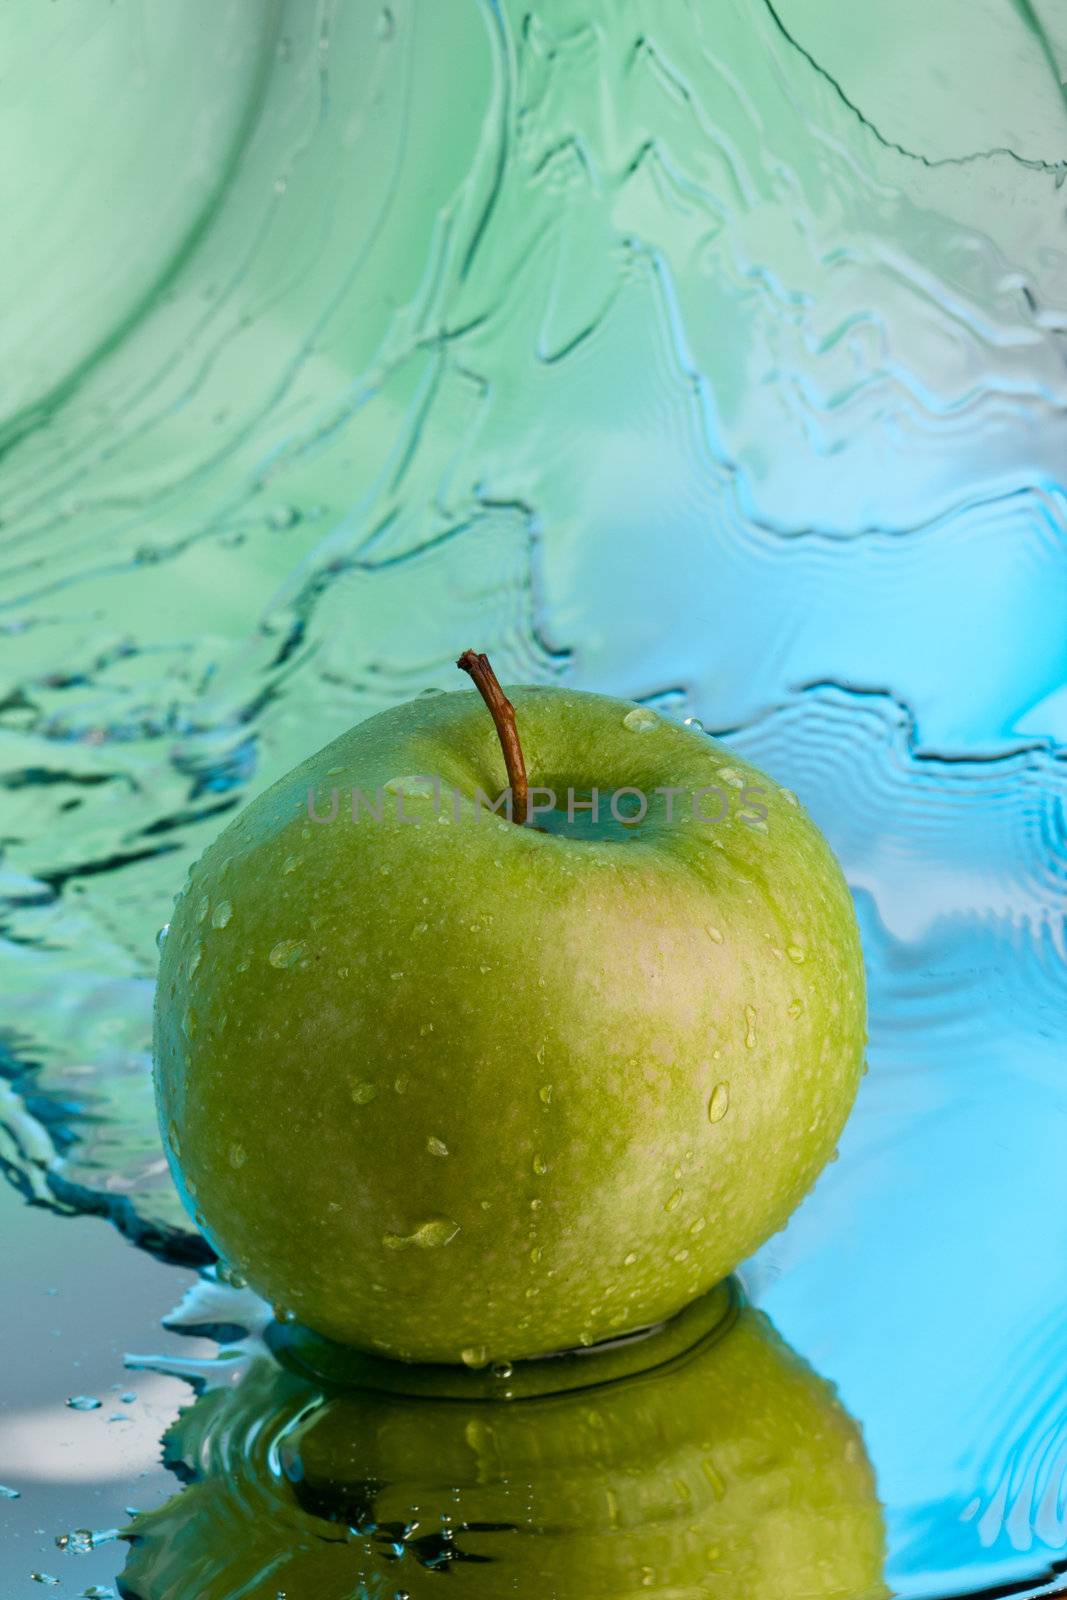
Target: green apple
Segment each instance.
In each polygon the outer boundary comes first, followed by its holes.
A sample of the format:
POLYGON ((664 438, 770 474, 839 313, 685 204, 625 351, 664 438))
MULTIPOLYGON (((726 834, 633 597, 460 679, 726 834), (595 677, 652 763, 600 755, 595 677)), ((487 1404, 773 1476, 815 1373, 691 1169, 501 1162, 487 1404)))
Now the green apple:
POLYGON ((857 1090, 866 1035, 861 949, 850 895, 829 847, 792 795, 705 734, 616 699, 547 686, 510 690, 535 803, 559 802, 528 825, 488 809, 508 781, 495 723, 475 691, 427 695, 369 719, 321 750, 251 803, 204 853, 179 901, 161 954, 154 1050, 161 1123, 183 1195, 219 1256, 281 1310, 330 1338, 409 1360, 479 1364, 588 1345, 667 1318, 721 1279, 785 1222, 833 1151, 857 1090), (603 807, 597 824, 581 805, 596 787, 603 807))
MULTIPOLYGON (((167 1458, 192 1484, 167 1505, 139 1518, 126 1533, 134 1543, 122 1578, 124 1594, 154 1600, 195 1592, 199 1600, 283 1595, 321 1600, 434 1600, 445 1588, 459 1600, 638 1600, 883 1600, 884 1528, 873 1477, 858 1429, 823 1382, 785 1347, 761 1314, 735 1306, 718 1331, 649 1372, 601 1383, 602 1354, 586 1354, 588 1388, 507 1403, 481 1398, 420 1399, 366 1390, 329 1391, 260 1357, 241 1384, 211 1392, 177 1420, 166 1442, 167 1458)), ((643 1355, 655 1361, 655 1337, 643 1355)))

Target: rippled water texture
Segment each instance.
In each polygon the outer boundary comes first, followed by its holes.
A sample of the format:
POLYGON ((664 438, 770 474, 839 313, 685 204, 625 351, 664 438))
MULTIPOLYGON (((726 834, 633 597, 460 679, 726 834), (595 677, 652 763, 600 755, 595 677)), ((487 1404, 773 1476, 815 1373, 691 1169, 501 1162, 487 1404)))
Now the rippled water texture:
POLYGON ((3 299, 0 608, 5 1159, 14 1181, 48 1204, 103 1210, 144 1243, 195 1260, 202 1252, 170 1189, 152 1110, 147 1048, 156 936, 187 865, 243 800, 352 721, 432 684, 452 686, 457 647, 488 649, 505 680, 567 681, 698 717, 799 792, 840 853, 861 910, 871 978, 871 1068, 839 1156, 795 1221, 749 1265, 748 1291, 860 1421, 887 1511, 890 1581, 907 1597, 1048 1577, 1067 1550, 1067 1436, 1061 1378, 1067 1347, 1067 1120, 1063 1067, 1067 540, 1065 536, 1067 25, 1054 0, 758 0, 412 4, 123 0, 109 6, 12 5, 3 12, 3 299))

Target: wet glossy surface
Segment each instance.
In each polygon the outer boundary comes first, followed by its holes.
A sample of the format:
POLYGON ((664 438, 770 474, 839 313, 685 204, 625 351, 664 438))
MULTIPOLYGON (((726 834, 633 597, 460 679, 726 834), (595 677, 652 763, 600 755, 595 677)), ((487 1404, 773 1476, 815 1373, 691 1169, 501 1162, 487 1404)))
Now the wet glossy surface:
MULTIPOLYGON (((563 680, 697 716, 798 792, 839 851, 863 918, 871 987, 871 1068, 839 1157, 801 1212, 745 1273, 751 1294, 860 1421, 887 1511, 890 1582, 914 1598, 1046 1578, 1067 1551, 1063 1401, 1067 1104, 1063 1067, 1067 546, 1062 483, 1064 379, 1064 23, 1044 2, 877 6, 864 34, 829 0, 734 0, 720 7, 308 5, 182 7, 128 1, 105 9, 21 8, 0 21, 20 64, 0 132, 33 148, 34 182, 5 171, 5 208, 20 245, 2 264, 17 381, 4 389, 0 644, 4 1156, 15 1184, 49 1202, 94 1210, 191 1262, 204 1256, 170 1189, 153 1116, 147 1052, 156 935, 186 868, 237 804, 355 719, 451 676, 458 646, 488 649, 504 679, 563 680)), ((64 1400, 122 1379, 118 1354, 143 1346, 188 1269, 163 1269, 92 1222, 16 1209, 9 1406, 32 1396, 71 1429, 108 1427, 64 1400), (99 1292, 77 1356, 52 1368, 34 1310, 36 1250, 99 1292)), ((27 1593, 54 1531, 114 1520, 118 1479, 58 1479, 40 1522, 26 1493, 0 1508, 22 1530, 3 1555, 27 1593)))

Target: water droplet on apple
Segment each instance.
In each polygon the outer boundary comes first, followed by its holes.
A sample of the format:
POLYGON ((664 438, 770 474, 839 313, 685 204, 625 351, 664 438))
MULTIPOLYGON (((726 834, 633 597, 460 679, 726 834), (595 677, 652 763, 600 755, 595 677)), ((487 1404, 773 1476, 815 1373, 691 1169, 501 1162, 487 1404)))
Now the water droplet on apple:
POLYGON ((442 1158, 446 1157, 450 1154, 448 1148, 444 1141, 434 1136, 427 1137, 426 1146, 428 1153, 435 1157, 442 1158))
POLYGON ((233 912, 232 904, 227 900, 221 900, 213 911, 211 919, 212 926, 217 930, 223 930, 231 920, 233 912))
POLYGON ((396 1076, 393 1083, 394 1091, 399 1095, 404 1094, 410 1085, 410 1074, 402 1073, 396 1076))
POLYGON ((434 1026, 432 1022, 426 1022, 421 1024, 419 1030, 420 1036, 425 1036, 434 1031, 434 1026))
POLYGON ((623 724, 628 730, 640 733, 647 731, 657 726, 659 719, 655 712, 645 707, 635 707, 624 716, 623 724))
POLYGON ((787 954, 792 961, 797 964, 802 964, 805 960, 805 953, 802 948, 794 944, 787 946, 787 954))
POLYGON ((209 901, 207 896, 202 896, 198 903, 196 916, 198 923, 203 923, 208 914, 209 906, 209 901))
POLYGON ((677 1209, 683 1197, 683 1191, 680 1189, 676 1189, 665 1203, 664 1210, 668 1212, 672 1212, 677 1209))
POLYGON ((376 1098, 378 1091, 376 1084, 366 1081, 358 1081, 351 1086, 351 1097, 354 1103, 358 1105, 368 1104, 376 1098))
POLYGON ((672 1253, 671 1259, 678 1263, 682 1263, 689 1259, 689 1249, 681 1248, 672 1253))
POLYGON ((636 1252, 630 1251, 623 1259, 623 1264, 627 1266, 635 1264, 638 1260, 638 1256, 636 1252))
POLYGON ((703 1231, 706 1226, 706 1219, 698 1216, 690 1226, 688 1231, 691 1236, 696 1236, 703 1231))
POLYGON ((510 1379, 513 1375, 513 1366, 511 1362, 507 1361, 503 1361, 492 1366, 492 1376, 497 1379, 503 1381, 510 1379))
POLYGON ((553 1086, 550 1084, 544 1084, 539 1091, 539 1097, 541 1101, 546 1107, 551 1104, 553 1092, 553 1086))
POLYGON ((578 1342, 583 1347, 587 1348, 593 1345, 594 1341, 593 1335, 587 1331, 583 1331, 579 1336, 578 1342))
POLYGON ((156 946, 161 951, 169 933, 170 927, 170 923, 165 923, 159 930, 156 936, 156 946))
POLYGON ((708 936, 715 944, 722 944, 724 941, 724 935, 718 928, 708 924, 705 929, 708 936))
POLYGON ((534 1174, 540 1176, 545 1174, 548 1169, 547 1163, 541 1154, 537 1154, 533 1157, 532 1168, 534 1174))
POLYGON ((530 1209, 535 1212, 540 1211, 543 1207, 543 1201, 539 1198, 535 1198, 530 1201, 530 1209))
POLYGON ((176 1157, 180 1157, 181 1151, 181 1146, 179 1132, 175 1122, 171 1120, 168 1125, 168 1143, 171 1150, 176 1157))
POLYGON ((474 1369, 481 1368, 488 1364, 488 1352, 484 1346, 471 1346, 463 1349, 460 1354, 460 1358, 463 1364, 469 1368, 474 1369))
POLYGON ((803 1007, 800 997, 794 997, 791 1001, 787 1009, 788 1015, 792 1018, 796 1018, 802 1013, 803 1007))
POLYGON ((724 1081, 715 1085, 708 1103, 708 1121, 714 1124, 722 1120, 726 1115, 729 1105, 729 1084, 724 1081))
POLYGON ((202 958, 202 946, 198 943, 194 945, 187 967, 187 975, 191 979, 199 966, 202 958))
POLYGON ((800 803, 796 794, 791 789, 783 788, 780 791, 782 798, 791 806, 795 808, 799 808, 800 803))
POLYGON ((198 1030, 199 1021, 196 1011, 191 1007, 187 1007, 183 1015, 182 1024, 182 1030, 188 1040, 193 1040, 198 1030))
POLYGON ((247 1159, 247 1153, 241 1144, 236 1143, 231 1145, 228 1154, 229 1162, 232 1168, 238 1169, 244 1165, 247 1159))
POLYGON ((282 867, 282 871, 283 875, 290 875, 295 871, 298 864, 298 857, 292 854, 286 857, 282 867))
POLYGON ((434 798, 437 791, 432 776, 413 774, 397 776, 386 781, 384 787, 387 792, 413 798, 434 798))
POLYGON ((429 1249, 442 1247, 452 1241, 460 1230, 459 1224, 446 1217, 432 1217, 417 1225, 409 1235, 387 1234, 383 1236, 383 1245, 390 1250, 402 1250, 413 1246, 420 1249, 429 1249))
POLYGON ((700 719, 694 716, 689 716, 683 719, 683 726, 696 733, 704 733, 705 730, 704 725, 700 719))
POLYGON ((306 945, 300 940, 282 940, 275 944, 271 950, 268 959, 270 964, 277 969, 287 969, 292 967, 302 958, 306 951, 306 945))
POLYGON ((725 766, 718 769, 717 775, 719 779, 732 787, 739 788, 743 787, 745 781, 743 775, 733 768, 729 766, 725 766))
POLYGON ((756 1041, 755 1023, 757 1014, 754 1005, 746 1005, 745 1010, 746 1027, 745 1044, 746 1048, 754 1048, 756 1041))
POLYGON ((543 1252, 541 1247, 536 1246, 529 1252, 529 1260, 535 1265, 541 1261, 543 1252))

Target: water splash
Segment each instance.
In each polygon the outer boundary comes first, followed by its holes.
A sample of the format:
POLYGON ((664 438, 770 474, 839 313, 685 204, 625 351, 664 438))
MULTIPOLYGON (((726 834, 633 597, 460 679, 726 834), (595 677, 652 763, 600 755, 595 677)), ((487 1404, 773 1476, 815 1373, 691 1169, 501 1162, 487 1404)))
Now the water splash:
MULTIPOLYGON (((195 1558, 199 1600, 222 1600, 261 1589, 338 1600, 430 1593, 433 1579, 449 1576, 458 1593, 547 1591, 565 1600, 615 1599, 637 1569, 656 1563, 651 1596, 685 1593, 706 1576, 709 1546, 721 1547, 718 1570, 728 1593, 747 1581, 784 1599, 832 1592, 881 1599, 882 1521, 859 1432, 824 1383, 781 1343, 764 1317, 735 1303, 723 1318, 727 1298, 699 1314, 681 1343, 673 1325, 644 1341, 542 1362, 486 1364, 486 1351, 472 1347, 438 1392, 442 1369, 401 1367, 333 1349, 347 1381, 326 1382, 269 1355, 261 1334, 236 1327, 240 1366, 227 1363, 165 1435, 165 1460, 185 1487, 160 1509, 138 1515, 123 1532, 131 1546, 121 1580, 124 1593, 151 1600, 177 1593, 195 1558), (767 1500, 763 1475, 767 1449, 776 1450, 774 1501, 767 1500), (521 1406, 501 1404, 507 1385, 524 1394, 521 1406)), ((218 1290, 206 1282, 190 1296, 177 1321, 190 1333, 222 1309, 218 1290)), ((238 1304, 234 1322, 253 1321, 238 1304)))

